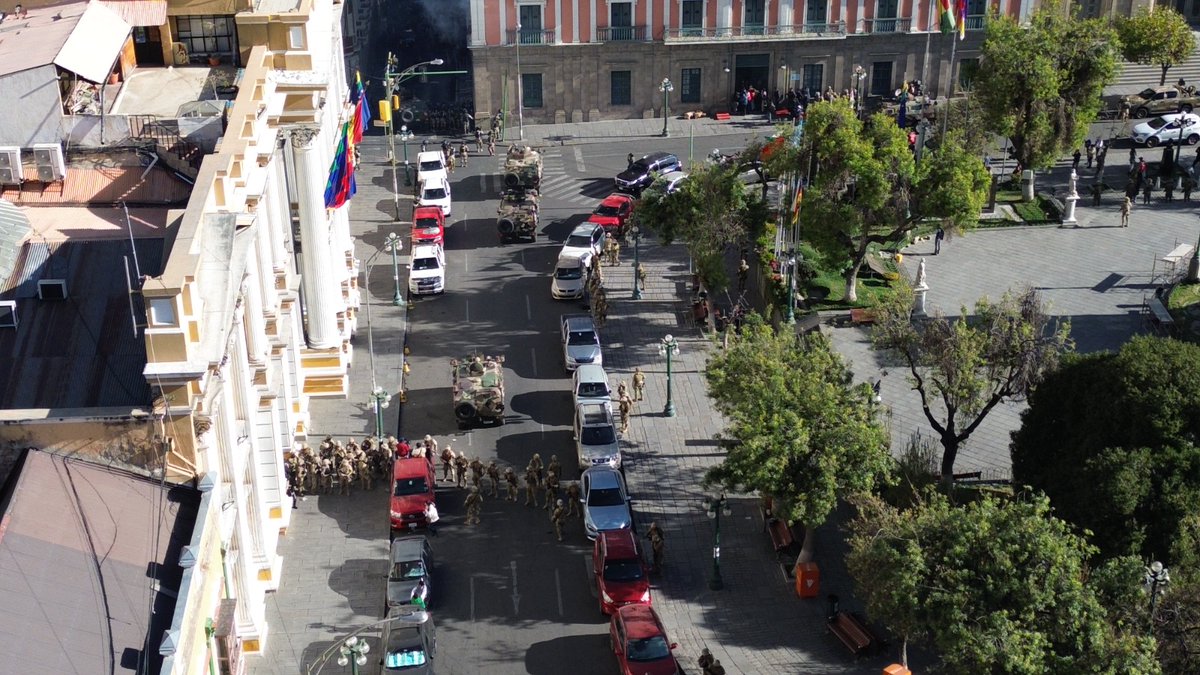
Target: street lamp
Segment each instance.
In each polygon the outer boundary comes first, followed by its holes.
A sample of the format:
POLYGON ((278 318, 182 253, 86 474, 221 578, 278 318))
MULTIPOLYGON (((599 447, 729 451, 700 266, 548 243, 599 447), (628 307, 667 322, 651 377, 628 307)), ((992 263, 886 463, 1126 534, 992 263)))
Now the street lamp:
POLYGON ((388 407, 391 399, 391 394, 376 384, 372 390, 370 395, 372 400, 375 414, 376 430, 376 438, 382 439, 384 430, 383 425, 382 411, 388 407))
POLYGON ((787 323, 791 324, 795 322, 794 302, 795 280, 795 266, 797 262, 796 253, 792 250, 788 250, 785 263, 788 267, 788 305, 786 317, 787 323))
POLYGON ((517 92, 518 102, 518 110, 519 140, 524 140, 523 127, 523 85, 521 72, 520 53, 520 45, 522 41, 522 27, 520 23, 516 23, 516 28, 517 32, 516 49, 517 92))
POLYGON ((408 129, 406 125, 402 125, 401 130, 400 137, 403 143, 404 162, 406 179, 405 184, 407 186, 412 186, 411 173, 411 168, 407 148, 407 143, 413 136, 412 132, 408 129))
POLYGON ((663 95, 663 123, 662 137, 669 137, 668 126, 668 120, 669 94, 673 91, 674 87, 669 78, 664 77, 659 86, 659 90, 663 95))
POLYGON ((863 85, 865 81, 866 73, 866 69, 860 65, 855 65, 853 72, 853 76, 855 80, 855 86, 857 97, 858 113, 860 114, 865 108, 863 98, 863 85))
MULTIPOLYGON (((440 66, 445 62, 439 58, 413 65, 398 74, 394 74, 392 69, 397 63, 396 56, 389 52, 387 56, 387 66, 385 72, 385 81, 386 93, 389 99, 398 94, 401 83, 413 74, 415 70, 427 65, 440 66)), ((389 145, 389 152, 392 171, 393 202, 394 208, 394 220, 400 221, 400 213, 396 155, 395 148, 394 116, 388 115, 387 126, 389 145)), ((410 170, 407 154, 407 139, 412 136, 407 132, 407 127, 402 126, 401 130, 404 141, 406 185, 411 185, 410 170)), ((395 105, 396 110, 400 109, 399 105, 395 105)))
POLYGON ((642 295, 638 273, 640 265, 639 251, 640 235, 640 227, 635 223, 630 230, 633 236, 635 248, 634 249, 634 258, 633 275, 634 279, 632 299, 636 300, 641 299, 642 295))
POLYGON ((400 237, 395 233, 390 233, 386 239, 383 248, 391 253, 393 270, 394 293, 392 303, 394 306, 403 307, 405 302, 402 296, 398 268, 398 255, 403 247, 403 243, 400 237))
POLYGON ((720 569, 720 515, 731 516, 731 510, 728 499, 723 491, 719 496, 704 496, 703 504, 707 517, 715 520, 714 533, 714 542, 712 550, 712 558, 713 564, 712 575, 709 581, 709 590, 720 590, 724 587, 720 569))
POLYGON ((1150 614, 1149 619, 1151 627, 1153 626, 1154 617, 1158 595, 1161 593, 1160 586, 1164 586, 1170 583, 1170 576, 1166 567, 1160 561, 1154 561, 1146 568, 1145 575, 1145 584, 1150 587, 1150 614))
POLYGON ((338 651, 339 655, 337 661, 339 666, 344 667, 349 664, 351 668, 352 675, 358 675, 360 666, 364 666, 367 661, 366 655, 370 650, 369 645, 365 640, 361 640, 356 636, 353 635, 348 638, 339 646, 338 651))
POLYGON ((676 413, 673 403, 672 392, 672 358, 680 353, 679 345, 675 338, 668 333, 659 343, 658 348, 659 354, 666 357, 666 403, 663 413, 665 417, 674 417, 676 413))

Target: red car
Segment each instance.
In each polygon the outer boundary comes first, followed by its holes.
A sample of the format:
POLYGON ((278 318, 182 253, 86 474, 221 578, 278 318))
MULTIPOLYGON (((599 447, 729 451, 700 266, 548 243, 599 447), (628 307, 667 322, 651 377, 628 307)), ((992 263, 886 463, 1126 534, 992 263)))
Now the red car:
POLYGON ((604 199, 589 218, 589 222, 598 224, 604 227, 606 231, 613 230, 623 234, 628 225, 628 221, 633 209, 634 199, 629 195, 615 192, 604 199))
POLYGON ((440 206, 419 206, 414 209, 413 217, 412 240, 413 246, 428 244, 444 245, 445 223, 445 217, 440 206))
POLYGON ((593 555, 593 570, 600 600, 600 609, 603 614, 610 614, 620 607, 631 604, 651 604, 650 587, 646 567, 639 554, 635 537, 630 529, 600 531, 594 544, 593 555))
POLYGON ((653 608, 648 605, 632 604, 620 608, 612 615, 610 623, 610 638, 622 675, 675 675, 681 671, 672 652, 678 645, 669 641, 661 622, 653 608))
POLYGON ((390 528, 393 535, 428 525, 425 513, 427 504, 434 501, 436 481, 433 466, 423 457, 396 459, 394 463, 392 492, 390 499, 390 528))

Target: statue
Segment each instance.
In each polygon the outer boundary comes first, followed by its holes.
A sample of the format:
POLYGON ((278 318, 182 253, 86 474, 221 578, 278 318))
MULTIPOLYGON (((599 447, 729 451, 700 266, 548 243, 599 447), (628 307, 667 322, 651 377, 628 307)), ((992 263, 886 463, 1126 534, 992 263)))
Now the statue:
POLYGON ((927 288, 926 279, 926 263, 924 258, 922 258, 918 266, 914 286, 914 288, 918 289, 927 288))

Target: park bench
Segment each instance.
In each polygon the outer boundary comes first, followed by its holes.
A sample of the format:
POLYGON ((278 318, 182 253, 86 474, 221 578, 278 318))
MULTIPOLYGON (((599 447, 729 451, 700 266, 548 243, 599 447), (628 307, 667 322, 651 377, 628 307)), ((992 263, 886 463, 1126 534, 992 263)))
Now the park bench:
POLYGON ((865 325, 875 323, 876 317, 873 311, 869 309, 850 309, 850 319, 852 324, 857 325, 865 325))
POLYGON ((1174 324, 1174 320, 1169 311, 1157 296, 1150 296, 1145 301, 1145 311, 1149 312, 1150 318, 1156 327, 1163 330, 1169 330, 1174 324))
POLYGON ((868 254, 865 259, 866 264, 871 272, 880 278, 890 281, 899 279, 899 272, 888 268, 880 257, 874 254, 868 254))
POLYGON ((874 651, 878 643, 877 639, 865 624, 851 613, 843 611, 838 611, 828 621, 828 627, 831 633, 841 641, 853 655, 857 656, 874 651))
POLYGON ((771 517, 767 521, 767 530, 771 539, 773 548, 776 552, 780 552, 790 547, 794 542, 794 538, 791 529, 786 522, 778 518, 771 517))

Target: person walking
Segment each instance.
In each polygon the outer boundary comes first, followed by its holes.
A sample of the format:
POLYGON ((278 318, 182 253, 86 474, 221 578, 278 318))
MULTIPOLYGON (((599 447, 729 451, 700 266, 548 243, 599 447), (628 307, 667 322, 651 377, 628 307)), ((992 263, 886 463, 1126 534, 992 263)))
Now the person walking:
POLYGON ((645 374, 641 371, 640 367, 635 367, 632 379, 632 387, 634 400, 639 402, 644 399, 645 379, 645 374))
POLYGON ((1078 170, 1081 159, 1082 154, 1078 147, 1074 152, 1072 156, 1073 160, 1072 166, 1073 170, 1078 170))
POLYGON ((746 288, 750 268, 746 259, 742 258, 740 261, 737 273, 739 292, 744 292, 746 288))
POLYGON ((426 504, 425 515, 428 525, 427 525, 430 536, 437 537, 437 523, 440 517, 435 504, 432 500, 426 504))
POLYGON ((1152 189, 1152 184, 1147 178, 1143 183, 1143 204, 1149 205, 1151 197, 1152 189))
POLYGON ((935 256, 940 254, 941 245, 945 237, 945 231, 940 225, 935 232, 934 243, 935 247, 934 254, 935 256))
POLYGON ((466 525, 478 525, 480 521, 479 516, 483 499, 477 487, 472 487, 467 497, 464 502, 464 506, 467 510, 466 525))
POLYGON ((651 544, 653 555, 653 571, 657 573, 661 570, 665 549, 665 538, 661 529, 657 526, 656 522, 652 522, 647 531, 645 538, 649 540, 651 544))
POLYGON ((1095 146, 1090 138, 1085 141, 1086 158, 1087 162, 1087 168, 1092 168, 1093 162, 1095 155, 1095 146))
POLYGON ((1133 204, 1128 194, 1124 199, 1120 209, 1121 217, 1121 227, 1128 227, 1133 204))
POLYGON ((562 499, 557 499, 555 506, 551 514, 550 518, 553 525, 558 542, 563 542, 563 523, 565 519, 565 514, 564 503, 562 499))

